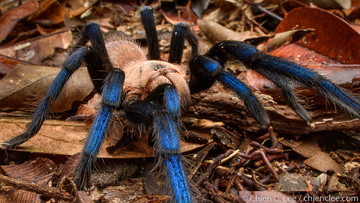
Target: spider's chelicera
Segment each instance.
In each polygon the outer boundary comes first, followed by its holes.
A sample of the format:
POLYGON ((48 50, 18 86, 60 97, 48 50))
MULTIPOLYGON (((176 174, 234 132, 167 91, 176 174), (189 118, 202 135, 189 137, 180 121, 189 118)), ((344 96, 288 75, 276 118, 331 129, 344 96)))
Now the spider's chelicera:
POLYGON ((248 87, 223 69, 225 63, 229 57, 234 57, 241 61, 249 68, 253 69, 267 78, 280 88, 287 103, 301 118, 307 122, 311 121, 311 117, 305 109, 301 106, 289 84, 293 82, 309 87, 316 87, 323 96, 337 105, 352 116, 360 117, 360 104, 358 100, 345 90, 339 87, 320 75, 294 63, 262 53, 253 46, 237 41, 223 41, 216 44, 204 55, 198 55, 197 44, 197 39, 186 24, 182 23, 175 25, 171 41, 169 62, 160 61, 160 54, 152 8, 146 6, 141 9, 141 15, 147 38, 149 48, 147 58, 137 45, 127 40, 122 40, 113 33, 102 35, 99 26, 95 23, 90 23, 85 26, 79 40, 71 51, 62 68, 38 108, 26 132, 9 140, 3 144, 2 149, 14 148, 28 140, 38 132, 46 117, 51 103, 56 100, 65 84, 72 74, 80 67, 81 63, 85 61, 96 91, 102 94, 101 108, 94 121, 85 145, 82 151, 80 160, 72 175, 76 184, 80 188, 86 187, 94 163, 101 144, 104 138, 114 110, 123 111, 127 120, 134 125, 140 127, 152 127, 156 141, 156 154, 158 165, 162 167, 166 175, 171 201, 176 202, 188 202, 195 201, 189 188, 189 182, 183 168, 183 158, 179 146, 179 122, 181 114, 190 104, 190 95, 204 90, 212 86, 215 82, 219 82, 234 92, 237 96, 243 100, 246 107, 260 125, 265 128, 271 123, 261 103, 248 87), (180 68, 185 38, 189 42, 192 48, 192 58, 189 63, 190 73, 189 84, 184 80, 185 72, 180 68), (91 40, 91 46, 85 45, 91 40))

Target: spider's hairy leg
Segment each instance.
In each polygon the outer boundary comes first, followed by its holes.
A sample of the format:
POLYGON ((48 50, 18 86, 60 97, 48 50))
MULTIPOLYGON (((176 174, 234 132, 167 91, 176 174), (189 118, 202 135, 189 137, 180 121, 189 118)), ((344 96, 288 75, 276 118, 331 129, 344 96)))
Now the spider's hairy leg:
POLYGON ((198 41, 196 37, 190 30, 189 26, 185 23, 179 23, 174 26, 174 28, 171 39, 170 46, 169 60, 167 60, 171 63, 176 63, 181 64, 181 62, 183 50, 185 39, 187 39, 191 46, 192 50, 192 57, 194 57, 198 55, 198 41))
MULTIPOLYGON (((225 41, 216 44, 208 53, 208 55, 215 56, 226 60, 230 55, 234 56, 243 62, 248 67, 262 74, 281 88, 288 94, 294 94, 284 89, 289 87, 284 87, 280 84, 276 82, 276 80, 285 78, 288 80, 297 82, 308 87, 316 87, 323 97, 331 101, 349 114, 356 117, 360 117, 360 103, 358 99, 353 96, 346 90, 334 84, 324 77, 319 74, 301 66, 283 59, 265 54, 261 52, 251 45, 245 43, 234 41, 225 41), (281 75, 281 77, 272 77, 276 74, 281 75)), ((290 104, 289 107, 296 107, 298 104, 290 104)), ((291 101, 293 100, 289 100, 287 102, 291 101)))
POLYGON ((285 78, 281 75, 272 72, 272 71, 265 69, 260 69, 258 72, 267 78, 272 78, 272 80, 275 84, 276 86, 281 88, 282 92, 282 96, 283 95, 286 102, 301 119, 308 122, 312 120, 311 116, 309 114, 300 103, 299 100, 296 95, 292 88, 290 87, 289 83, 292 83, 286 78, 285 78))
POLYGON ((73 52, 66 60, 63 65, 62 69, 57 76, 48 90, 45 96, 41 102, 34 115, 33 119, 25 132, 7 141, 6 140, 2 146, 2 149, 15 148, 19 145, 25 142, 34 136, 40 129, 47 116, 52 102, 58 98, 65 84, 73 73, 79 68, 85 56, 90 50, 86 47, 82 47, 73 52))
POLYGON ((101 108, 94 121, 85 145, 81 153, 81 157, 78 164, 75 169, 72 175, 74 177, 74 181, 79 188, 84 188, 89 180, 91 173, 91 169, 96 160, 97 155, 101 144, 104 139, 106 132, 107 131, 113 110, 120 108, 122 100, 122 92, 125 76, 123 71, 118 69, 114 69, 109 72, 107 77, 104 82, 104 86, 102 94, 101 108))
POLYGON ((181 106, 179 101, 180 101, 176 88, 172 85, 166 83, 160 85, 156 88, 147 96, 146 101, 155 101, 160 104, 161 104, 168 110, 170 114, 174 119, 175 124, 177 124, 179 119, 181 115, 181 106))
POLYGON ((135 123, 142 123, 148 125, 153 124, 153 129, 156 141, 156 146, 157 150, 156 157, 158 161, 157 166, 163 167, 165 173, 166 181, 168 187, 169 195, 176 198, 171 199, 172 202, 184 203, 191 202, 191 196, 187 179, 184 170, 181 153, 179 143, 180 136, 178 126, 174 121, 174 119, 170 112, 161 105, 156 102, 148 101, 139 101, 129 105, 126 109, 126 117, 131 121, 135 123))
POLYGON ((148 45, 148 58, 151 60, 160 60, 160 52, 159 48, 158 37, 152 8, 148 6, 143 6, 140 10, 142 22, 144 27, 148 45))
POLYGON ((101 94, 102 90, 103 82, 106 77, 108 72, 112 69, 112 66, 109 59, 105 45, 105 42, 102 33, 98 24, 96 23, 87 23, 82 31, 81 35, 76 44, 71 51, 70 54, 79 47, 85 46, 90 40, 93 47, 88 47, 91 49, 85 57, 85 63, 86 61, 88 71, 97 92, 101 94))
POLYGON ((264 128, 269 125, 270 121, 268 116, 260 101, 258 99, 247 86, 231 75, 223 70, 223 68, 219 62, 206 56, 201 55, 191 59, 189 66, 190 68, 190 81, 189 86, 192 94, 202 91, 207 89, 213 85, 216 80, 220 82, 235 93, 239 97, 243 100, 246 107, 252 115, 257 122, 264 128))
MULTIPOLYGON (((86 24, 83 29, 79 39, 73 48, 70 52, 70 54, 74 51, 80 47, 84 46, 88 43, 87 42, 91 41, 92 46, 94 49, 99 55, 103 63, 104 61, 104 66, 108 66, 109 61, 105 44, 103 36, 99 26, 97 23, 92 22, 86 24)), ((108 71, 111 69, 107 69, 108 71)))

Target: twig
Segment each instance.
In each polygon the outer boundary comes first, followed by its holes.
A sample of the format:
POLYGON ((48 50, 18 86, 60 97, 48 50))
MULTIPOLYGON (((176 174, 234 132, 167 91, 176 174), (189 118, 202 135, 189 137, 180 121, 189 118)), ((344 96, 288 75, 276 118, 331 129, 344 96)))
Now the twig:
POLYGON ((74 200, 74 197, 69 194, 70 193, 60 191, 51 187, 36 184, 27 182, 25 181, 6 176, 0 174, 0 182, 2 182, 15 188, 37 193, 47 197, 51 197, 52 198, 65 200, 70 202, 74 200))

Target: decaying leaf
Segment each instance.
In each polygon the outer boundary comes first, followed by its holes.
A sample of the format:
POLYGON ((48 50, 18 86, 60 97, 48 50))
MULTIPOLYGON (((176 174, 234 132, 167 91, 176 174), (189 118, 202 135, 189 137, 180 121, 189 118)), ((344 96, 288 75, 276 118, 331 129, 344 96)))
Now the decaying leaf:
POLYGON ((39 5, 37 0, 32 0, 28 2, 5 13, 2 17, 1 15, 0 24, 0 31, 1 29, 0 36, 0 42, 2 42, 8 35, 13 29, 18 22, 19 21, 24 18, 36 12, 38 8, 39 5))
POLYGON ((42 13, 38 12, 36 16, 34 15, 31 20, 34 22, 39 24, 43 26, 49 26, 53 25, 58 24, 64 21, 63 15, 69 15, 70 18, 77 16, 86 11, 92 8, 92 6, 98 1, 96 0, 83 0, 79 1, 73 0, 68 1, 62 0, 57 1, 57 2, 50 5, 48 4, 43 4, 44 8, 42 13))
POLYGON ((328 153, 320 152, 317 153, 308 159, 304 161, 304 163, 320 171, 325 172, 330 170, 334 171, 340 175, 343 175, 344 173, 344 167, 339 164, 332 159, 329 155, 328 153))
POLYGON ((302 38, 305 34, 310 33, 314 31, 314 29, 303 29, 301 30, 292 30, 276 34, 272 40, 268 43, 266 45, 263 51, 264 52, 270 52, 282 46, 286 43, 291 39, 292 40, 288 43, 292 43, 297 41, 302 38))
MULTIPOLYGON (((50 160, 45 158, 38 157, 38 158, 32 161, 28 161, 24 163, 19 165, 15 165, 1 166, 2 170, 9 176, 18 179, 40 185, 47 185, 50 180, 54 175, 53 171, 54 171, 56 165, 50 160)), ((13 186, 15 189, 10 190, 5 192, 5 191, 0 190, 0 201, 5 202, 13 203, 22 202, 40 202, 40 194, 36 194, 36 193, 16 188, 16 186, 13 186)))
POLYGON ((166 20, 172 24, 174 25, 178 23, 183 22, 189 25, 191 29, 195 30, 193 31, 198 31, 199 29, 198 25, 194 24, 186 19, 179 17, 178 15, 166 13, 165 12, 161 12, 166 20))
POLYGON ((334 173, 331 177, 329 182, 328 185, 329 185, 327 191, 347 191, 347 189, 345 185, 346 184, 344 184, 340 182, 339 183, 339 178, 337 174, 334 173))
POLYGON ((316 29, 311 34, 307 35, 296 43, 298 44, 337 61, 341 63, 350 64, 360 64, 360 48, 359 50, 360 37, 359 33, 350 26, 347 22, 333 14, 324 10, 316 8, 306 8, 304 7, 295 9, 288 13, 288 14, 278 26, 274 33, 278 33, 294 29, 304 29, 311 28, 316 29))
POLYGON ((210 0, 192 0, 191 2, 191 6, 192 10, 197 16, 198 18, 202 18, 202 12, 208 7, 210 0))
POLYGON ((307 189, 306 178, 298 174, 287 173, 284 175, 280 176, 280 179, 278 183, 277 181, 275 188, 277 188, 278 191, 307 191, 307 189))
MULTIPOLYGON (((61 69, 59 68, 43 66, 38 66, 22 65, 18 64, 4 79, 0 80, 0 85, 5 88, 0 89, 0 108, 4 110, 9 109, 29 109, 31 103, 33 104, 43 97, 57 75, 61 69)), ((51 108, 53 112, 62 112, 71 109, 74 101, 81 101, 92 92, 93 88, 94 88, 87 70, 84 68, 80 68, 68 81, 59 97, 60 99, 55 102, 51 108)))
POLYGON ((278 141, 280 142, 284 145, 290 147, 296 152, 300 154, 305 157, 309 158, 318 153, 321 152, 321 149, 317 144, 315 139, 311 140, 311 141, 307 139, 308 140, 303 140, 301 141, 293 139, 282 139, 278 141))
MULTIPOLYGON (((88 127, 83 121, 70 121, 46 120, 45 121, 40 130, 34 137, 21 145, 15 150, 20 151, 27 151, 63 155, 72 155, 80 152, 84 146, 88 133, 88 127)), ((0 120, 0 144, 22 133, 27 129, 26 125, 32 120, 28 119, 25 119, 6 117, 2 117, 0 120)), ((152 157, 155 155, 153 150, 148 153, 144 153, 131 151, 122 151, 121 153, 113 154, 109 154, 106 149, 109 145, 110 140, 108 138, 102 145, 98 157, 105 158, 137 158, 152 157)), ((203 144, 197 144, 181 141, 181 149, 183 152, 187 152, 203 146, 203 144)), ((115 134, 121 132, 116 130, 111 130, 112 134, 111 137, 119 136, 121 135, 115 134)))
POLYGON ((1 55, 0 56, 0 75, 4 75, 4 76, 8 74, 12 69, 14 67, 19 64, 23 64, 30 65, 32 64, 23 61, 17 60, 13 58, 1 55))
POLYGON ((63 31, 56 33, 52 33, 45 36, 42 36, 25 41, 10 45, 1 47, 0 50, 0 54, 13 58, 31 63, 32 64, 40 64, 45 58, 54 54, 55 52, 55 48, 59 48, 66 49, 69 47, 71 42, 73 38, 70 31, 66 30, 67 31, 63 31))
POLYGON ((228 29, 213 21, 209 20, 198 19, 197 23, 200 29, 209 40, 214 43, 225 40, 237 40, 241 41, 247 37, 249 36, 249 32, 244 33, 240 33, 232 31, 233 30, 228 29))
POLYGON ((324 9, 349 9, 351 6, 351 0, 300 0, 300 1, 309 5, 310 5, 310 3, 324 9))

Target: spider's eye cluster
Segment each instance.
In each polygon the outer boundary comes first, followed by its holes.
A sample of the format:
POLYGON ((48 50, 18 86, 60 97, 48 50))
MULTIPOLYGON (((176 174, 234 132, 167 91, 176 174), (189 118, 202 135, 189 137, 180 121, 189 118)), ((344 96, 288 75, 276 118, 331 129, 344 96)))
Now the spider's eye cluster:
POLYGON ((158 64, 154 65, 154 70, 157 71, 160 69, 165 68, 167 68, 163 65, 158 64))

